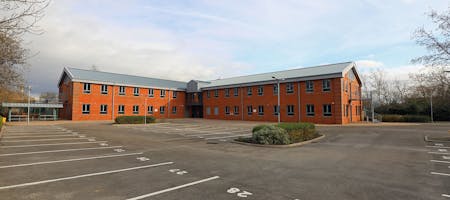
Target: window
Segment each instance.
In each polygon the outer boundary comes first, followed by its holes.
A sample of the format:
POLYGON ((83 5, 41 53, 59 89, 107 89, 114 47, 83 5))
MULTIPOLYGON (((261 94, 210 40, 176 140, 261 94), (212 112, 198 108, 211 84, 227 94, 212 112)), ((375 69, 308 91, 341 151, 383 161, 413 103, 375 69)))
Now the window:
POLYGON ((252 87, 247 87, 247 94, 248 96, 252 96, 252 87))
POLYGON ((175 114, 177 113, 177 108, 178 107, 174 106, 172 108, 172 113, 175 114))
POLYGON ((104 105, 100 105, 100 114, 107 114, 107 105, 106 105, 102 104, 104 105))
POLYGON ((313 84, 313 81, 306 81, 306 92, 313 92, 313 86, 314 88, 313 84))
POLYGON ((148 94, 149 97, 154 97, 154 89, 150 88, 148 94))
POLYGON ((173 91, 173 96, 171 97, 176 98, 177 98, 177 91, 173 91))
POLYGON ((234 106, 234 115, 238 115, 239 113, 239 107, 238 106, 234 106))
POLYGON ((349 114, 349 105, 347 104, 345 108, 345 116, 347 116, 348 118, 349 114))
POLYGON ((160 90, 160 95, 161 99, 163 97, 165 97, 166 91, 167 90, 160 90))
POLYGON ((274 105, 273 108, 274 111, 274 115, 278 115, 279 113, 279 109, 278 105, 274 105))
POLYGON ((208 89, 206 92, 207 98, 210 98, 210 91, 208 89))
POLYGON ((123 105, 119 105, 118 108, 118 113, 120 114, 124 114, 125 106, 123 105))
POLYGON ((119 86, 119 95, 125 95, 125 86, 119 86))
POLYGON ((211 108, 209 107, 206 108, 206 113, 207 115, 211 115, 211 108))
POLYGON ((234 96, 238 96, 239 94, 239 88, 234 88, 234 96))
POLYGON ((215 91, 214 89, 214 97, 218 97, 219 96, 219 92, 217 88, 215 91))
POLYGON ((133 108, 133 114, 139 114, 139 106, 138 105, 134 105, 133 108))
POLYGON ((151 106, 148 106, 147 110, 148 114, 153 114, 153 106, 149 105, 151 106))
POLYGON ((160 106, 160 114, 164 114, 165 112, 165 106, 160 106))
POLYGON ((248 115, 252 115, 253 111, 251 104, 250 106, 247 106, 247 111, 248 115))
POLYGON ((348 92, 348 85, 345 80, 344 83, 345 92, 348 92))
POLYGON ((287 114, 290 115, 294 115, 294 105, 287 105, 287 114))
POLYGON ((264 90, 263 86, 258 86, 258 87, 257 91, 259 96, 262 96, 264 91, 264 90))
POLYGON ((315 105, 309 104, 306 105, 306 110, 307 116, 313 116, 315 115, 314 106, 315 105))
POLYGON ((279 85, 275 84, 274 83, 273 90, 274 95, 278 95, 278 86, 279 85))
POLYGON ((108 94, 108 86, 106 85, 101 85, 101 94, 108 94))
POLYGON ((225 91, 225 97, 229 97, 229 88, 226 88, 225 91))
POLYGON ((331 83, 330 79, 324 79, 326 80, 322 80, 322 87, 323 91, 330 91, 331 89, 331 83))
POLYGON ((82 107, 82 114, 89 114, 90 112, 90 104, 83 104, 82 107))
POLYGON ((91 84, 89 83, 84 83, 83 92, 86 93, 90 93, 91 91, 91 84))
POLYGON ((332 116, 331 108, 331 104, 327 104, 323 105, 323 116, 332 116))
POLYGON ((259 105, 258 108, 258 115, 264 115, 264 106, 263 105, 259 105))
POLYGON ((219 113, 219 107, 214 107, 214 115, 218 115, 219 113))
POLYGON ((286 92, 289 93, 293 93, 294 91, 293 84, 291 83, 287 83, 286 86, 286 92))
POLYGON ((139 89, 140 88, 136 87, 134 89, 134 96, 139 96, 139 89))
POLYGON ((229 106, 225 106, 225 114, 228 115, 230 114, 230 107, 229 106))

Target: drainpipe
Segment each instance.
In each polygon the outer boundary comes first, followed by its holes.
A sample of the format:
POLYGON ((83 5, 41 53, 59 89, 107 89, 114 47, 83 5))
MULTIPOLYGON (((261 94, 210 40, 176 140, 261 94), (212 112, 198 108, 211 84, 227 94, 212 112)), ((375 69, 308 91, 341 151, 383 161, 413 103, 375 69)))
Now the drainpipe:
POLYGON ((301 104, 300 95, 300 90, 301 92, 300 87, 300 82, 298 82, 298 122, 301 122, 301 106, 300 102, 301 104))
POLYGON ((170 108, 170 90, 167 92, 169 93, 168 96, 168 105, 167 114, 167 118, 171 117, 170 116, 171 109, 170 108))
POLYGON ((114 111, 115 113, 115 96, 114 83, 112 86, 112 109, 111 107, 112 120, 114 120, 115 115, 114 111))

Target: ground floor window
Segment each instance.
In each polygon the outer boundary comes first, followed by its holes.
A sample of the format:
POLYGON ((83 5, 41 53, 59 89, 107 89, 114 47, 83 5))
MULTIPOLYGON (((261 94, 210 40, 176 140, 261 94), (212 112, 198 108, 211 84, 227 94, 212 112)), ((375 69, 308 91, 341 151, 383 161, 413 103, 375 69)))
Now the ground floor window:
POLYGON ((234 106, 234 114, 237 115, 239 114, 239 107, 238 106, 234 106))
POLYGON ((219 113, 219 108, 218 107, 214 107, 214 115, 218 115, 219 113))
POLYGON ((327 104, 323 105, 323 116, 332 116, 331 105, 332 104, 327 104))
POLYGON ((225 114, 228 115, 230 114, 230 107, 229 106, 225 106, 225 114))
POLYGON ((247 106, 247 111, 248 115, 252 115, 253 111, 251 104, 250 106, 247 106))
POLYGON ((160 114, 164 114, 165 112, 165 106, 160 106, 160 114))
POLYGON ((107 105, 106 105, 102 104, 104 105, 100 105, 100 114, 107 114, 107 105))
POLYGON ((278 115, 279 113, 279 107, 280 106, 276 105, 274 106, 273 107, 274 115, 278 115))
POLYGON ((118 108, 118 113, 120 114, 124 114, 125 106, 123 105, 119 105, 118 108))
POLYGON ((315 115, 315 111, 314 106, 313 104, 307 104, 306 106, 306 110, 307 116, 313 116, 315 115))
POLYGON ((133 108, 133 114, 139 114, 139 106, 138 105, 134 105, 133 108))
POLYGON ((207 115, 211 115, 211 108, 209 107, 206 108, 206 113, 207 115))
POLYGON ((265 106, 262 105, 258 106, 258 115, 264 115, 264 107, 265 106))
POLYGON ((83 104, 82 107, 82 114, 89 114, 90 112, 90 104, 83 104))
POLYGON ((172 113, 175 114, 177 113, 177 108, 178 107, 174 106, 172 108, 172 113))
POLYGON ((148 106, 147 110, 148 114, 153 114, 153 106, 148 106))
POLYGON ((295 114, 294 109, 294 105, 288 105, 287 108, 287 114, 290 115, 294 115, 295 114))

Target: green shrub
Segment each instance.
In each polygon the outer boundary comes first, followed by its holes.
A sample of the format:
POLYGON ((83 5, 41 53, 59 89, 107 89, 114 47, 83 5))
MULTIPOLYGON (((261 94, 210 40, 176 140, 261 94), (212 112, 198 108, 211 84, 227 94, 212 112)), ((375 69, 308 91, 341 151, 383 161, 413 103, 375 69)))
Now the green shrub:
POLYGON ((270 125, 258 125, 254 127, 253 126, 252 133, 253 133, 260 130, 261 129, 265 127, 272 126, 270 125))
MULTIPOLYGON (((115 121, 116 123, 121 124, 143 124, 144 122, 144 116, 120 116, 115 119, 115 121)), ((147 116, 146 118, 146 122, 149 123, 154 123, 156 120, 156 118, 152 116, 147 116)))
POLYGON ((422 115, 383 115, 382 120, 384 122, 428 122, 430 121, 430 117, 422 115))
POLYGON ((260 144, 268 144, 279 145, 290 144, 290 141, 289 136, 285 130, 279 127, 269 125, 263 127, 252 134, 252 139, 253 143, 260 144))
POLYGON ((282 128, 287 131, 288 134, 292 143, 295 143, 304 141, 316 138, 318 134, 313 123, 282 123, 275 126, 282 128))

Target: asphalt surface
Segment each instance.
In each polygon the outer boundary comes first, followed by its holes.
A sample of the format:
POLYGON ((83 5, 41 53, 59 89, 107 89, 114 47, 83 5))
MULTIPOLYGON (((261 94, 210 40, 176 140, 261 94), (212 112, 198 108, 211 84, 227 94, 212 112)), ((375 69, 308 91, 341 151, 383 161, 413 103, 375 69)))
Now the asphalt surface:
POLYGON ((318 130, 327 136, 318 142, 295 148, 263 148, 229 143, 233 138, 249 134, 255 123, 232 121, 194 120, 185 119, 158 124, 127 126, 115 126, 105 123, 73 123, 50 126, 6 126, 0 142, 0 199, 172 199, 284 199, 288 200, 323 199, 450 199, 450 164, 450 141, 447 137, 450 123, 397 126, 318 126, 318 130))

